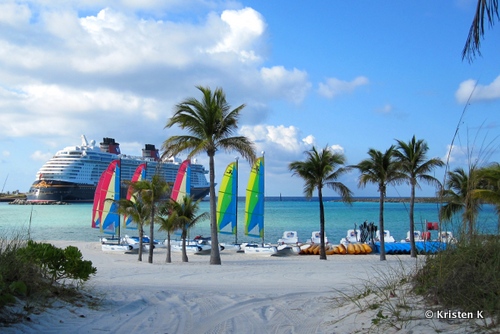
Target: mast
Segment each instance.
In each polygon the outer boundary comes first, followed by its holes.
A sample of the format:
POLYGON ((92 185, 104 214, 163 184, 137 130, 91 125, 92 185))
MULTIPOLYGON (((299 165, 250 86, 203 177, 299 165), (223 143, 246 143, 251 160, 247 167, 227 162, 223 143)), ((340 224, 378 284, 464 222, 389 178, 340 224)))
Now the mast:
POLYGON ((237 225, 238 219, 237 220, 238 214, 238 157, 235 157, 235 165, 236 175, 235 180, 232 181, 237 183, 236 184, 235 188, 236 190, 235 197, 235 244, 237 244, 238 228, 238 223, 237 225))
POLYGON ((262 225, 262 243, 264 246, 265 232, 264 216, 265 206, 265 162, 264 157, 265 151, 262 151, 262 166, 263 170, 262 175, 262 225))
MULTIPOLYGON (((122 197, 121 176, 121 157, 120 155, 118 167, 119 169, 119 176, 118 180, 119 184, 119 189, 118 200, 119 202, 122 197)), ((120 220, 121 216, 122 215, 118 214, 117 230, 118 234, 118 238, 117 243, 120 244, 121 242, 121 227, 120 220)))

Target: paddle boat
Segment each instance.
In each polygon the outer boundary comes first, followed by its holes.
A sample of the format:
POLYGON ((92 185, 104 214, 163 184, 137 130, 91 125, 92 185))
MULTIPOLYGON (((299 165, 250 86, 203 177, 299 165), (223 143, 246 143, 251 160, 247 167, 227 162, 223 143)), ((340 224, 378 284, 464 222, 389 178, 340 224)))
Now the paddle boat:
MULTIPOLYGON (((391 235, 389 230, 385 230, 384 233, 384 243, 392 243, 396 242, 393 236, 391 235)), ((380 231, 377 230, 376 232, 375 241, 380 241, 380 231)))
POLYGON ((347 233, 346 237, 341 239, 340 242, 342 244, 352 243, 356 243, 360 241, 360 231, 359 229, 353 230, 355 229, 349 229, 347 232, 347 233))
POLYGON ((298 236, 297 231, 285 231, 283 234, 282 238, 278 239, 278 245, 287 244, 297 244, 298 242, 298 236))
POLYGON ((456 242, 456 240, 453 236, 452 232, 450 231, 443 231, 439 233, 437 240, 438 241, 445 243, 452 243, 456 242))
MULTIPOLYGON (((430 232, 426 232, 422 233, 421 231, 414 231, 414 238, 415 242, 431 241, 430 240, 430 232)), ((407 234, 406 239, 401 240, 401 242, 410 242, 410 231, 408 231, 407 234)))
MULTIPOLYGON (((310 242, 313 244, 317 244, 321 243, 320 232, 321 231, 313 231, 311 237, 310 242)), ((325 232, 325 244, 327 244, 329 242, 325 232)))

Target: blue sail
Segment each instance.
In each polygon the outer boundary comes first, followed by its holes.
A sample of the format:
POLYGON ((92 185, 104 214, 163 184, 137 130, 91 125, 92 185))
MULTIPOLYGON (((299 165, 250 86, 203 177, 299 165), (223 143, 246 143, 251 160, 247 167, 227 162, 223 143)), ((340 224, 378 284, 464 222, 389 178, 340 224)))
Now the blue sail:
POLYGON ((217 206, 217 228, 219 233, 237 235, 237 198, 238 166, 237 162, 232 162, 226 167, 219 190, 217 206))
POLYGON ((245 235, 257 237, 264 239, 264 161, 264 157, 262 157, 257 159, 251 170, 246 192, 245 215, 245 235))

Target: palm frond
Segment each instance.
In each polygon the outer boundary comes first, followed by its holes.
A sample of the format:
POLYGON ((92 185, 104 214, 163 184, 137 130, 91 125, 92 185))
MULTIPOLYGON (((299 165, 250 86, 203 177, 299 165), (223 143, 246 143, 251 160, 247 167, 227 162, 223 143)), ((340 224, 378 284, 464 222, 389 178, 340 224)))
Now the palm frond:
POLYGON ((485 22, 487 22, 491 28, 494 24, 495 18, 500 19, 498 8, 498 0, 478 0, 475 13, 468 35, 465 45, 462 51, 462 60, 467 58, 470 63, 477 55, 481 56, 480 48, 481 40, 484 36, 485 32, 485 22))

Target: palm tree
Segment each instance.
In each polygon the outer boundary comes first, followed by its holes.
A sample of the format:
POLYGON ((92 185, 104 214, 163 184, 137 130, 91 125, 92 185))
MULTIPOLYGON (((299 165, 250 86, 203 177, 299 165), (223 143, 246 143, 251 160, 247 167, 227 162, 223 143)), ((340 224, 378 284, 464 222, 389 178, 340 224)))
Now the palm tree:
POLYGON ((462 59, 467 58, 471 62, 475 58, 476 54, 481 56, 480 49, 480 42, 482 37, 484 37, 484 31, 485 18, 490 27, 493 26, 495 17, 500 20, 498 0, 478 0, 475 15, 472 23, 469 32, 462 54, 462 59))
POLYGON ((143 240, 144 232, 144 225, 146 221, 150 214, 149 211, 149 206, 147 205, 139 198, 137 193, 132 195, 132 199, 121 199, 115 202, 118 208, 118 213, 126 217, 131 219, 137 225, 139 236, 139 240, 138 261, 142 261, 143 240))
POLYGON ((445 164, 438 158, 434 158, 427 160, 426 155, 428 151, 428 144, 423 140, 416 140, 415 134, 408 143, 397 139, 398 146, 397 149, 394 153, 395 154, 397 163, 399 164, 400 172, 404 174, 407 182, 411 186, 410 207, 409 217, 410 221, 410 231, 411 257, 417 257, 414 235, 414 215, 415 193, 415 188, 420 186, 419 181, 439 186, 440 182, 434 177, 427 173, 431 172, 434 168, 443 166, 445 164))
POLYGON ((167 195, 170 190, 167 182, 159 175, 155 174, 151 179, 151 181, 147 180, 143 180, 131 183, 133 193, 138 193, 143 202, 149 207, 150 219, 149 223, 150 229, 149 238, 150 238, 148 262, 153 263, 154 235, 154 221, 157 213, 156 208, 159 204, 167 195))
POLYGON ((404 176, 399 171, 397 163, 394 156, 395 146, 393 145, 383 153, 372 148, 367 152, 370 157, 351 167, 359 170, 361 174, 359 178, 359 186, 363 188, 369 183, 377 184, 378 188, 378 192, 380 193, 379 206, 380 245, 380 260, 382 261, 386 260, 384 234, 384 205, 387 185, 399 183, 404 176))
POLYGON ((344 202, 350 203, 352 193, 343 183, 336 181, 340 176, 346 172, 348 168, 340 166, 345 164, 345 156, 340 153, 334 153, 327 146, 320 152, 313 146, 311 150, 304 152, 307 157, 305 161, 296 161, 289 164, 289 170, 293 172, 293 175, 297 175, 303 179, 305 183, 304 188, 304 193, 307 198, 311 198, 315 189, 317 189, 320 209, 320 236, 321 240, 320 247, 320 259, 326 260, 325 239, 325 225, 323 195, 323 187, 328 187, 340 194, 344 202))
POLYGON ((473 196, 487 203, 489 203, 495 206, 498 218, 498 222, 497 227, 498 233, 500 233, 500 163, 494 163, 478 170, 478 176, 480 180, 480 189, 473 190, 473 196))
POLYGON ((225 93, 218 87, 213 93, 210 88, 197 86, 203 96, 200 101, 193 98, 188 98, 176 106, 174 114, 164 128, 169 128, 177 124, 183 129, 187 129, 191 135, 172 136, 163 143, 164 156, 172 156, 187 150, 191 150, 188 159, 202 152, 206 152, 209 158, 210 188, 210 220, 212 247, 211 251, 210 264, 221 265, 221 260, 218 245, 218 236, 216 220, 215 176, 214 155, 220 148, 227 152, 236 151, 252 164, 255 159, 255 153, 254 144, 247 138, 243 136, 233 136, 237 129, 240 113, 245 106, 244 104, 232 110, 230 106, 226 101, 225 93))
MULTIPOLYGON (((172 211, 172 225, 182 229, 181 240, 182 238, 182 262, 188 262, 188 259, 186 251, 186 243, 187 233, 189 229, 202 220, 209 219, 209 215, 207 211, 197 216, 196 214, 199 208, 199 204, 201 200, 194 201, 192 197, 185 196, 182 203, 171 200, 170 203, 172 211)), ((218 242, 217 247, 218 249, 218 242)))
POLYGON ((171 201, 165 201, 158 209, 158 213, 156 218, 156 222, 160 225, 159 230, 167 232, 167 240, 166 238, 167 243, 166 248, 167 248, 166 259, 166 263, 172 263, 171 256, 171 234, 178 228, 175 223, 177 218, 174 211, 172 211, 171 205, 171 201))
POLYGON ((448 172, 448 178, 446 182, 446 186, 443 192, 443 200, 446 204, 440 208, 440 217, 441 219, 450 221, 455 213, 462 212, 462 230, 469 235, 469 240, 473 236, 475 229, 475 225, 480 207, 481 203, 479 199, 473 195, 474 190, 478 188, 480 179, 479 178, 478 170, 473 168, 467 172, 462 168, 457 168, 453 171, 448 172))

